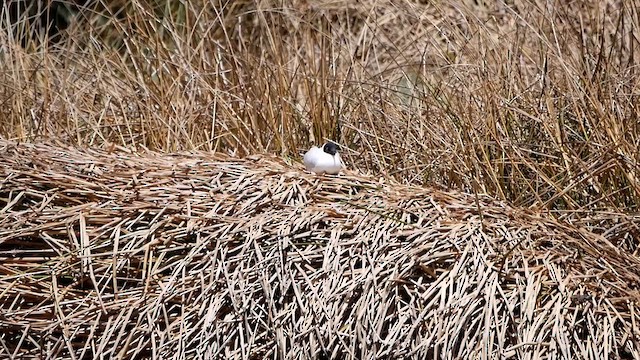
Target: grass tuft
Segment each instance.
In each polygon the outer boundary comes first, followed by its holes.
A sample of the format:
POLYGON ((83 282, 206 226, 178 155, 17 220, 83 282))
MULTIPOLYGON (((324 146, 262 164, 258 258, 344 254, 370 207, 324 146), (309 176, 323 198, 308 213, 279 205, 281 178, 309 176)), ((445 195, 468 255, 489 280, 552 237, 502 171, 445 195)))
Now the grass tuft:
POLYGON ((618 0, 583 5, 532 1, 490 4, 470 2, 323 2, 319 1, 151 2, 136 0, 126 4, 92 1, 84 7, 67 5, 68 27, 60 32, 58 41, 48 46, 22 48, 14 35, 33 25, 26 13, 16 21, 4 24, 0 39, 2 49, 0 131, 5 138, 22 141, 50 139, 76 145, 143 147, 169 152, 192 149, 222 151, 243 155, 266 152, 295 157, 311 144, 332 138, 349 149, 345 154, 351 168, 392 177, 406 184, 434 184, 488 194, 515 204, 553 212, 596 211, 636 212, 638 200, 638 144, 636 97, 638 82, 636 71, 637 7, 618 0))
POLYGON ((96 356, 130 358, 204 357, 209 358, 506 358, 637 358, 639 259, 593 232, 491 199, 380 180, 352 172, 340 177, 314 176, 275 157, 264 155, 241 159, 201 152, 164 155, 146 150, 136 154, 0 142, 0 200, 5 204, 0 210, 0 355, 21 358, 91 358, 96 356))

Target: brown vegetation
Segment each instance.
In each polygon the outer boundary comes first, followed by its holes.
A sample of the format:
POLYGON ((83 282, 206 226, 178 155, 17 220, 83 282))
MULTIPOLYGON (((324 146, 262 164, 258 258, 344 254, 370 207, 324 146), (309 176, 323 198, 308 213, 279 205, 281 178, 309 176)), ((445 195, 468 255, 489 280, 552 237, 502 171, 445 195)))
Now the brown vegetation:
POLYGON ((64 28, 41 30, 43 8, 2 17, 0 31, 0 248, 4 258, 0 268, 0 355, 89 357, 96 354, 128 357, 205 353, 242 357, 332 356, 369 357, 439 355, 594 358, 606 356, 639 358, 637 319, 639 160, 637 49, 640 27, 637 1, 445 1, 195 0, 184 1, 146 0, 120 1, 91 0, 56 3, 66 14, 64 28), (341 144, 349 173, 338 179, 305 175, 300 168, 300 151, 329 138, 341 144))
POLYGON ((616 248, 599 235, 485 198, 377 180, 352 174, 339 177, 311 175, 275 157, 258 156, 242 159, 200 153, 175 155, 111 153, 1 142, 0 149, 1 198, 6 202, 0 221, 2 352, 16 356, 91 358, 95 356, 134 358, 181 356, 215 358, 380 358, 452 356, 456 358, 571 358, 638 357, 638 292, 640 259, 616 248))
POLYGON ((385 174, 409 184, 436 184, 484 193, 522 205, 555 211, 602 210, 621 212, 637 211, 638 193, 637 64, 638 13, 635 2, 616 1, 556 3, 529 1, 477 5, 475 1, 341 1, 289 1, 179 2, 115 2, 78 13, 60 42, 44 50, 23 49, 11 36, 2 35, 0 134, 21 141, 45 139, 99 147, 109 143, 168 151, 195 149, 297 156, 300 150, 329 137, 349 148, 345 155, 352 168, 376 174, 385 174))

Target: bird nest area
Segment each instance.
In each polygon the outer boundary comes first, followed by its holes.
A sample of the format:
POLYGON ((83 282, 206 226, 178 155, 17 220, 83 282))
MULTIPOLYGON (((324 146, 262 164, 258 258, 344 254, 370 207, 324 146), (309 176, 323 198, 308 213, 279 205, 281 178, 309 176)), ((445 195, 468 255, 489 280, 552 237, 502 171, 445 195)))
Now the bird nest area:
POLYGON ((186 358, 523 358, 640 358, 638 292, 640 261, 591 232, 480 196, 403 185, 350 172, 335 177, 307 174, 298 160, 291 162, 265 155, 240 159, 207 153, 165 155, 148 151, 139 152, 88 150, 0 141, 0 357, 32 358, 186 358))

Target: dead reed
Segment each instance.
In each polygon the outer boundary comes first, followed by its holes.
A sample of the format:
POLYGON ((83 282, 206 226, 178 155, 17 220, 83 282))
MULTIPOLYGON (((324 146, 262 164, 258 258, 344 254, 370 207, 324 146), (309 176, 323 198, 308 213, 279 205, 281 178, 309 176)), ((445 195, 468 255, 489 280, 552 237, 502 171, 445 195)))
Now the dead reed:
POLYGON ((0 357, 5 358, 230 358, 247 359, 276 358, 523 358, 562 358, 567 359, 640 358, 638 316, 640 261, 592 232, 484 197, 404 185, 348 172, 340 177, 316 176, 303 172, 299 160, 289 163, 276 157, 256 156, 241 159, 200 152, 163 155, 150 151, 84 150, 40 144, 20 144, 0 140, 0 357))
POLYGON ((113 1, 90 0, 75 9, 70 1, 58 2, 69 7, 69 25, 51 47, 21 46, 19 34, 31 31, 33 13, 9 24, 5 11, 0 28, 0 136, 17 141, 40 141, 44 139, 83 146, 102 146, 111 142, 125 147, 140 146, 166 152, 198 149, 236 152, 240 155, 268 152, 288 156, 330 137, 350 149, 345 154, 354 170, 387 176, 411 185, 436 184, 469 192, 485 193, 517 205, 540 209, 578 221, 592 218, 591 225, 600 223, 599 213, 620 217, 638 212, 640 197, 638 104, 640 19, 638 0, 572 1, 515 0, 511 1, 323 0, 184 1, 152 0, 113 1))

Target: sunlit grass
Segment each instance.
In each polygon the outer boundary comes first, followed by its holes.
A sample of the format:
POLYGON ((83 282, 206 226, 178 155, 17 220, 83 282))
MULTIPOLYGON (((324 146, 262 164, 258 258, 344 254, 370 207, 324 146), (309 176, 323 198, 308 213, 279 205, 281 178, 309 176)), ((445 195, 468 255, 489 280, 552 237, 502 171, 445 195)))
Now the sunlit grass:
POLYGON ((482 1, 435 1, 92 0, 83 8, 62 1, 65 28, 46 30, 42 7, 19 13, 4 2, 0 22, 0 356, 146 358, 150 357, 271 358, 447 358, 638 358, 637 330, 639 159, 637 51, 639 8, 634 1, 575 2, 519 0, 477 5, 482 1), (301 152, 330 138, 340 145, 348 170, 335 178, 304 173, 301 152))
POLYGON ((28 17, 9 25, 3 16, 0 73, 0 132, 5 138, 23 141, 52 141, 88 146, 141 146, 168 152, 189 149, 220 151, 242 155, 266 152, 297 158, 301 150, 330 137, 345 147, 344 157, 350 168, 394 178, 407 183, 436 185, 489 194, 519 205, 549 210, 557 214, 599 210, 626 213, 638 211, 638 155, 636 50, 636 7, 606 2, 581 7, 533 1, 517 1, 510 5, 477 5, 454 2, 343 2, 254 1, 227 2, 193 1, 179 3, 135 1, 124 4, 100 2, 88 8, 67 10, 70 27, 62 31, 59 41, 45 48, 46 38, 21 48, 19 34, 29 28, 28 17))

